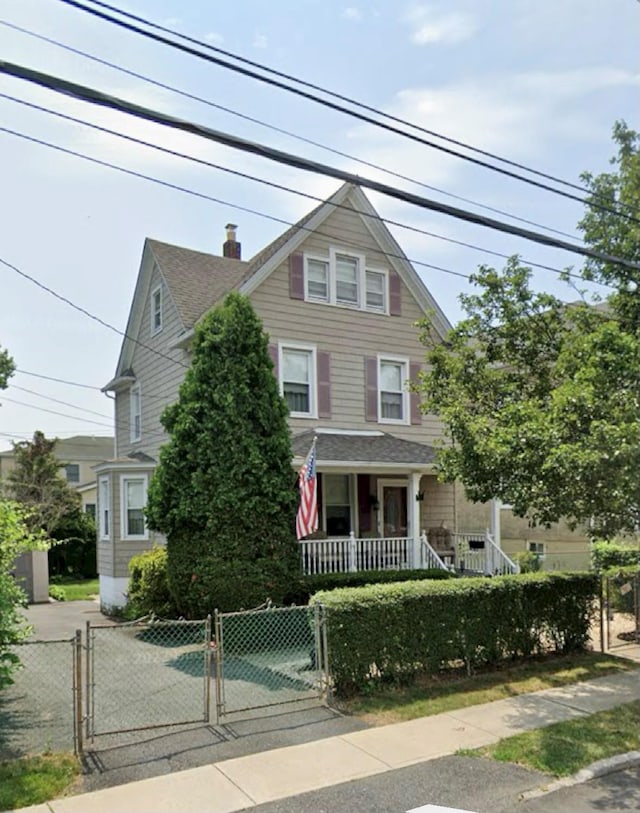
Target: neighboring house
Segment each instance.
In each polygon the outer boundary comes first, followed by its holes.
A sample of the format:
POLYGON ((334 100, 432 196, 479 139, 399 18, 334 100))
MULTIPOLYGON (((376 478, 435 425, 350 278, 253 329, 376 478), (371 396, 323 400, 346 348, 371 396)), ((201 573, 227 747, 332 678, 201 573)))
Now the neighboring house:
POLYGON ((168 440, 159 420, 164 407, 178 398, 178 389, 190 362, 189 347, 197 321, 232 289, 248 295, 269 336, 274 371, 289 406, 295 468, 299 467, 317 435, 317 463, 321 535, 352 541, 351 553, 364 550, 357 540, 380 537, 406 540, 401 544, 385 543, 384 555, 402 556, 402 566, 416 565, 423 549, 419 531, 443 526, 456 528, 455 486, 436 481, 433 443, 442 437, 441 426, 434 416, 421 414, 418 397, 407 388, 418 376, 425 354, 415 323, 428 313, 437 339, 443 337, 451 325, 360 188, 348 184, 248 261, 242 260, 234 226, 229 224, 222 257, 147 239, 116 373, 103 390, 116 393, 116 457, 95 468, 98 480, 98 564, 102 605, 120 605, 125 601, 130 557, 164 540, 146 527, 144 512, 147 489, 162 443, 168 440))
MULTIPOLYGON (((81 494, 83 510, 96 518, 97 495, 96 475, 92 467, 113 454, 114 444, 114 437, 98 437, 81 435, 57 440, 54 453, 62 465, 61 472, 69 484, 81 494)), ((44 602, 48 600, 48 575, 47 552, 34 551, 20 555, 16 563, 16 577, 22 582, 30 602, 44 602)), ((0 486, 6 479, 15 466, 15 456, 13 449, 0 452, 0 486)))

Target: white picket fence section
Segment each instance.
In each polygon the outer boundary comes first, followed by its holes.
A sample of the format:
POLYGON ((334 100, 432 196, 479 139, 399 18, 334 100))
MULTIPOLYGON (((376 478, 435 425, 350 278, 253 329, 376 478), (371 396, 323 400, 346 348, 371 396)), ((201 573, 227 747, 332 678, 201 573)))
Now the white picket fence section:
POLYGON ((484 531, 453 534, 455 557, 443 557, 430 545, 424 530, 417 540, 412 537, 356 538, 353 532, 347 537, 300 540, 300 547, 304 575, 375 570, 397 570, 419 568, 432 568, 488 575, 501 575, 519 572, 519 567, 498 547, 490 534, 484 531))

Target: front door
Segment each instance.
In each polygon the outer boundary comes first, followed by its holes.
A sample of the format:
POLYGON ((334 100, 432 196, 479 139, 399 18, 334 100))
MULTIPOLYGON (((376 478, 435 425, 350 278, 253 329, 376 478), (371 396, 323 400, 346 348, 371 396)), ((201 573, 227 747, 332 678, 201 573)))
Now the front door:
POLYGON ((393 537, 406 537, 408 533, 407 510, 407 485, 405 481, 378 480, 379 519, 379 535, 384 538, 393 537))

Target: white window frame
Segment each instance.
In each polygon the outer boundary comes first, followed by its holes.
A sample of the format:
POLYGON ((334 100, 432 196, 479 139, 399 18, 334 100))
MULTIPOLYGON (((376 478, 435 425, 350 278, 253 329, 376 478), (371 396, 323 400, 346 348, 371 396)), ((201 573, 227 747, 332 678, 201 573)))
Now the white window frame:
POLYGON ((542 541, 527 540, 527 552, 532 553, 540 560, 544 560, 546 556, 546 544, 542 541), (541 551, 536 549, 540 547, 541 551))
POLYGON ((98 519, 100 540, 109 540, 111 536, 112 519, 110 478, 107 476, 101 476, 98 481, 98 497, 99 515, 98 519), (106 528, 104 519, 105 507, 106 502, 107 519, 106 528))
POLYGON ((150 321, 151 335, 155 335, 163 330, 163 301, 162 286, 158 284, 151 292, 150 321), (157 295, 159 295, 159 309, 156 309, 155 304, 157 295), (159 315, 159 325, 156 325, 156 315, 159 315))
POLYGON ((130 442, 135 443, 140 441, 142 437, 142 406, 141 387, 139 383, 134 385, 130 389, 130 442), (137 412, 135 407, 137 401, 137 412), (136 418, 138 419, 136 423, 136 418))
POLYGON ((387 269, 376 268, 372 267, 366 267, 364 273, 364 296, 363 309, 369 312, 389 315, 389 273, 387 269), (367 303, 367 273, 377 274, 383 276, 383 307, 381 308, 370 306, 367 303))
POLYGON ((329 257, 323 257, 319 255, 304 254, 304 293, 305 301, 325 303, 329 303, 331 295, 331 262, 329 257), (308 267, 309 261, 324 263, 327 268, 326 288, 327 292, 325 297, 312 296, 309 292, 309 271, 308 267))
POLYGON ((144 521, 144 534, 129 534, 127 530, 127 512, 128 508, 126 502, 126 483, 129 481, 142 481, 143 485, 144 499, 144 507, 146 507, 148 491, 148 474, 120 474, 120 536, 121 540, 149 540, 149 530, 145 516, 144 521))
POLYGON ((317 419, 318 386, 317 383, 317 349, 315 345, 292 342, 279 342, 278 347, 278 374, 280 394, 284 397, 284 381, 283 377, 284 369, 284 355, 287 350, 300 351, 310 353, 309 386, 309 412, 290 412, 290 417, 295 418, 304 418, 317 419))
POLYGON ((407 383, 409 379, 410 369, 410 362, 408 358, 384 354, 377 356, 377 387, 378 423, 383 424, 410 425, 410 394, 407 388, 407 383), (382 417, 382 399, 381 376, 381 368, 384 363, 398 364, 402 365, 402 411, 403 417, 400 419, 386 418, 382 417))
MULTIPOLYGON (((359 535, 359 528, 357 524, 358 518, 358 513, 356 505, 357 496, 357 475, 338 471, 329 471, 321 474, 323 494, 326 494, 326 479, 335 475, 348 477, 349 507, 350 515, 349 520, 351 529, 357 535, 359 535)), ((326 532, 327 526, 327 502, 323 496, 322 505, 322 527, 326 532)))
POLYGON ((307 302, 331 305, 337 307, 363 311, 376 314, 389 315, 389 269, 367 265, 365 255, 335 246, 330 246, 328 256, 311 252, 304 254, 304 298, 307 302), (347 257, 356 260, 358 267, 357 283, 358 287, 358 298, 357 303, 351 303, 344 301, 339 301, 337 297, 337 256, 347 257), (309 261, 321 262, 327 264, 327 297, 312 296, 309 292, 309 261), (384 276, 383 299, 383 307, 367 306, 367 276, 368 272, 384 276))

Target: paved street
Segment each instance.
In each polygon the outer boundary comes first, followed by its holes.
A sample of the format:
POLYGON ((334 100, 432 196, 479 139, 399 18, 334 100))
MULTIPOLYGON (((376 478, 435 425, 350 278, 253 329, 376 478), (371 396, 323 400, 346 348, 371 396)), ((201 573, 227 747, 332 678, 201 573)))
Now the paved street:
POLYGON ((365 811, 369 813, 401 813, 430 804, 479 813, 605 813, 625 813, 640 810, 640 767, 624 771, 527 801, 519 801, 521 792, 547 784, 549 776, 515 766, 470 758, 450 756, 361 780, 355 781, 252 808, 255 813, 343 813, 347 811, 365 811))

